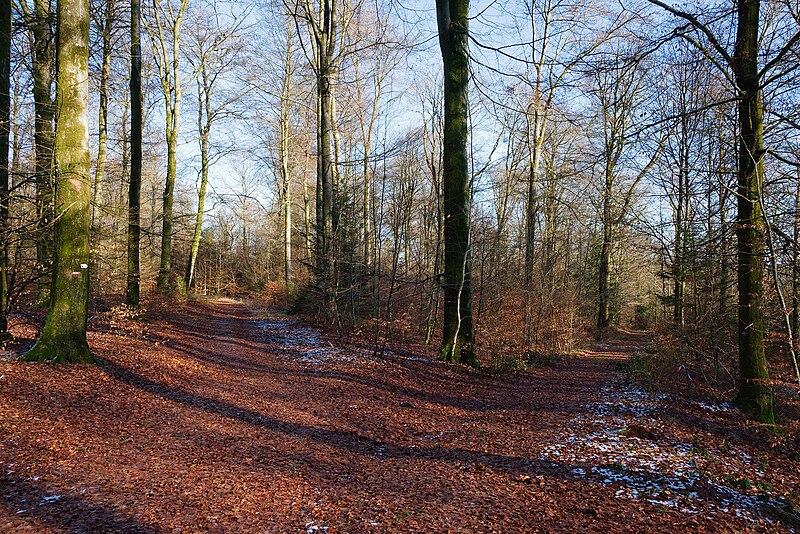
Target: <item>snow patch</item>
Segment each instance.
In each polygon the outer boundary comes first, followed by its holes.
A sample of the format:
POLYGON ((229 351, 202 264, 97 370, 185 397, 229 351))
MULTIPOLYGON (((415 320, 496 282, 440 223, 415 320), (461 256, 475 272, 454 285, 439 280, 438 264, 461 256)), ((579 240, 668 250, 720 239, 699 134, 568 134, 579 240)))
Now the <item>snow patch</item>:
MULTIPOLYGON (((648 393, 638 388, 617 382, 601 389, 601 400, 586 405, 587 413, 574 418, 567 423, 565 431, 541 451, 539 458, 542 462, 560 466, 569 465, 572 476, 619 488, 614 492, 617 498, 635 499, 687 513, 733 514, 752 522, 763 521, 762 512, 764 505, 776 505, 775 501, 763 501, 764 496, 746 492, 753 480, 763 477, 757 461, 741 449, 728 445, 725 450, 705 451, 698 445, 659 438, 654 441, 627 434, 632 424, 657 431, 660 425, 654 416, 665 409, 664 401, 669 399, 669 395, 648 393), (723 470, 722 477, 708 473, 712 461, 716 472, 723 470)), ((724 412, 734 409, 726 404, 716 405, 697 403, 701 408, 713 412, 724 412)))
POLYGON ((275 346, 281 355, 300 363, 312 365, 321 365, 345 362, 362 362, 366 361, 375 362, 366 351, 359 351, 355 349, 342 350, 326 340, 323 333, 320 329, 301 324, 297 319, 286 317, 278 317, 258 321, 258 326, 263 333, 267 342, 275 346))

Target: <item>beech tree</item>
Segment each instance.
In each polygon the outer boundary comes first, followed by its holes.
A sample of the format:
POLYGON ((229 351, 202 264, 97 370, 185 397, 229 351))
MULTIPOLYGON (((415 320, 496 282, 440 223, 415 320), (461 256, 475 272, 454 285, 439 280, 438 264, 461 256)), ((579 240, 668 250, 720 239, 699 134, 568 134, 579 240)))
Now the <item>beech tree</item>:
POLYGON ((767 56, 763 65, 759 65, 759 58, 765 56, 760 37, 760 0, 737 0, 732 16, 736 21, 736 34, 733 50, 728 49, 709 23, 702 20, 700 16, 658 0, 647 0, 682 20, 683 24, 673 32, 696 46, 727 81, 737 100, 739 133, 738 138, 737 204, 736 233, 738 245, 737 263, 738 317, 737 333, 739 357, 739 383, 735 401, 745 413, 754 419, 771 425, 775 422, 772 390, 768 382, 769 376, 764 349, 764 335, 765 331, 763 293, 765 221, 762 206, 762 190, 764 182, 764 159, 767 153, 764 145, 763 108, 762 91, 765 85, 784 77, 797 66, 782 67, 782 63, 800 42, 800 31, 791 34, 777 50, 767 56))
POLYGON ((600 221, 600 247, 598 263, 597 337, 602 338, 610 323, 609 313, 611 261, 617 229, 629 215, 637 188, 660 155, 661 145, 650 150, 649 159, 641 157, 636 148, 637 138, 631 134, 634 114, 646 104, 646 79, 644 68, 636 64, 628 65, 616 54, 604 60, 600 60, 591 73, 592 85, 591 93, 597 104, 597 122, 601 130, 596 140, 597 150, 596 172, 599 176, 599 189, 598 210, 600 221), (636 168, 640 160, 644 162, 643 166, 636 168))
POLYGON ((36 188, 37 260, 37 269, 40 280, 40 294, 46 297, 46 288, 50 283, 49 275, 53 244, 50 226, 53 220, 53 180, 52 171, 53 149, 53 133, 55 113, 52 94, 54 60, 54 49, 53 14, 50 0, 33 0, 33 10, 28 4, 28 0, 20 0, 19 5, 29 30, 30 47, 32 51, 31 69, 33 81, 32 85, 35 111, 34 132, 35 160, 34 171, 36 188))
POLYGON ((141 24, 141 5, 140 0, 131 0, 130 14, 131 22, 130 30, 131 48, 130 80, 129 84, 131 108, 131 136, 130 177, 128 193, 127 267, 125 302, 129 306, 138 307, 140 298, 140 242, 141 232, 140 219, 142 168, 142 137, 143 119, 142 72, 141 24))
POLYGON ((56 107, 59 111, 54 147, 56 217, 53 224, 55 250, 49 310, 41 336, 37 342, 22 358, 27 361, 89 363, 93 361, 86 338, 88 312, 89 268, 89 235, 91 186, 88 126, 88 39, 89 19, 88 0, 58 0, 57 11, 59 28, 57 40, 57 80, 56 107))
POLYGON ((119 26, 116 11, 117 7, 116 0, 105 0, 99 5, 90 5, 90 10, 96 31, 99 35, 101 43, 100 58, 100 74, 98 90, 99 94, 97 155, 95 167, 94 185, 92 195, 92 209, 91 222, 94 227, 98 201, 101 196, 105 178, 105 168, 107 161, 108 133, 109 89, 113 43, 114 38, 119 26))
MULTIPOLYGON (((313 56, 309 58, 316 79, 317 97, 317 163, 315 260, 319 290, 322 294, 323 305, 331 320, 336 316, 335 281, 336 268, 334 250, 334 234, 336 230, 335 174, 336 168, 333 151, 334 135, 334 76, 338 67, 340 30, 340 2, 336 0, 322 0, 316 5, 310 0, 296 0, 290 9, 297 23, 305 22, 313 56)), ((298 25, 298 36, 302 35, 298 25)))
POLYGON ((11 128, 10 123, 11 100, 10 94, 11 50, 12 24, 11 11, 11 0, 2 0, 0 7, 0 341, 8 336, 9 289, 8 270, 9 209, 10 177, 9 145, 11 128))
POLYGON ((473 347, 472 307, 470 245, 470 199, 468 154, 467 150, 468 126, 469 51, 468 46, 469 16, 469 0, 437 0, 436 7, 439 40, 443 64, 444 103, 443 156, 444 257, 444 316, 440 360, 477 365, 473 347))
POLYGON ((150 12, 150 19, 146 25, 155 56, 164 104, 165 118, 165 137, 167 145, 167 164, 164 191, 162 199, 162 227, 159 272, 157 280, 157 288, 160 292, 170 294, 176 289, 171 278, 174 191, 177 172, 177 156, 180 115, 180 107, 186 81, 180 70, 180 34, 183 21, 188 5, 188 0, 181 0, 176 4, 171 0, 164 2, 153 0, 150 12))
POLYGON ((227 22, 217 11, 216 5, 211 5, 209 14, 198 13, 194 19, 190 37, 192 49, 188 51, 188 60, 196 74, 197 122, 198 141, 200 150, 200 162, 198 196, 198 206, 184 279, 187 289, 192 285, 200 242, 208 183, 210 165, 220 155, 212 153, 211 132, 214 125, 223 117, 228 107, 242 97, 241 93, 221 91, 219 87, 225 74, 235 66, 238 51, 244 46, 238 36, 240 22, 234 18, 227 22))

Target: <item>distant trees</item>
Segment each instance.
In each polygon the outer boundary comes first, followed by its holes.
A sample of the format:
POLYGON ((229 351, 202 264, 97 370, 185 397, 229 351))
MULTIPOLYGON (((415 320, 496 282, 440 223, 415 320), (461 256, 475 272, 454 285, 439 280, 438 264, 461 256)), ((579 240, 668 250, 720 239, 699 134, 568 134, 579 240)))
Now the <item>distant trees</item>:
POLYGON ((646 106, 650 93, 646 92, 648 80, 645 75, 645 66, 637 63, 627 64, 623 57, 613 55, 604 59, 592 69, 590 94, 597 103, 595 122, 599 128, 598 136, 592 140, 597 155, 593 170, 599 176, 598 205, 600 228, 600 242, 598 264, 597 336, 602 338, 609 326, 610 265, 617 229, 628 217, 639 186, 659 157, 662 146, 659 141, 649 148, 649 155, 636 146, 638 139, 631 132, 635 124, 635 117, 646 106))
POLYGON ((223 83, 223 77, 235 67, 243 45, 238 30, 241 23, 234 18, 228 22, 218 13, 216 5, 211 5, 209 13, 197 13, 193 18, 191 32, 191 43, 187 51, 189 63, 196 74, 197 134, 200 151, 200 163, 197 210, 184 278, 186 289, 190 288, 193 282, 202 229, 210 166, 217 157, 213 154, 210 137, 212 128, 242 95, 229 90, 221 91, 219 86, 223 83))

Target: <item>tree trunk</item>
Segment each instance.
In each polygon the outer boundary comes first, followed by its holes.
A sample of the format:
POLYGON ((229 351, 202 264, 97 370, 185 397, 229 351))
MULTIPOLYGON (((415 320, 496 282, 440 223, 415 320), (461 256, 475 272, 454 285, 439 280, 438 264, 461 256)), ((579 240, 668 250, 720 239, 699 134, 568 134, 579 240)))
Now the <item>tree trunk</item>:
POLYGON ((734 72, 739 94, 738 110, 740 131, 738 162, 738 206, 736 232, 738 244, 738 265, 737 276, 739 300, 737 333, 738 337, 740 378, 736 402, 748 416, 763 423, 775 424, 773 394, 768 382, 769 378, 763 344, 765 323, 763 317, 763 246, 764 228, 760 200, 760 191, 763 175, 763 142, 762 101, 758 70, 759 0, 739 0, 737 36, 734 57, 734 72))
POLYGON ((610 251, 612 244, 612 238, 613 232, 611 223, 605 220, 602 222, 603 240, 601 246, 598 271, 598 298, 597 339, 604 337, 609 325, 609 300, 610 270, 610 251))
POLYGON ((88 311, 88 283, 90 202, 91 196, 90 159, 88 143, 88 0, 60 0, 58 4, 58 38, 57 107, 59 114, 55 139, 55 165, 57 178, 55 196, 57 216, 54 222, 54 266, 50 305, 41 337, 23 359, 33 361, 88 363, 93 361, 86 338, 88 311))
POLYGON ((198 192, 198 205, 189 256, 184 276, 184 281, 187 291, 193 283, 196 261, 199 250, 205 207, 205 200, 207 189, 209 173, 209 139, 213 118, 211 110, 211 94, 213 82, 209 80, 206 62, 203 62, 201 74, 197 81, 197 99, 198 107, 197 124, 201 158, 200 185, 198 192))
POLYGON ((308 181, 306 176, 304 174, 303 183, 303 206, 304 238, 305 259, 306 263, 310 264, 312 257, 312 232, 311 207, 311 199, 308 190, 308 181))
POLYGON ((33 89, 35 118, 34 129, 36 191, 37 228, 39 233, 37 241, 37 265, 41 276, 45 277, 40 285, 40 295, 45 298, 51 281, 47 275, 51 270, 51 263, 53 252, 53 238, 49 228, 53 220, 53 177, 52 173, 54 109, 51 90, 53 82, 52 76, 53 64, 53 36, 51 28, 52 15, 49 0, 34 0, 34 13, 32 22, 33 44, 33 89))
POLYGON ((684 188, 683 162, 679 162, 681 168, 678 178, 678 187, 677 198, 675 202, 675 237, 673 255, 673 281, 674 285, 673 296, 673 320, 676 325, 683 326, 684 322, 685 285, 684 256, 684 219, 689 215, 684 210, 684 197, 687 193, 684 188))
POLYGON ((290 20, 287 24, 287 38, 286 53, 284 57, 284 68, 281 92, 279 124, 280 148, 280 168, 282 196, 281 201, 283 217, 284 281, 287 294, 291 294, 293 289, 292 264, 292 246, 291 242, 292 234, 292 203, 291 184, 289 164, 289 129, 292 80, 293 67, 292 62, 292 44, 293 34, 290 20))
POLYGON ((10 168, 9 153, 11 108, 10 81, 12 24, 11 19, 11 0, 2 0, 2 9, 0 9, 0 340, 8 337, 8 320, 10 291, 8 273, 8 241, 10 236, 9 219, 9 212, 10 168))
POLYGON ((792 341, 796 344, 798 332, 798 326, 800 326, 800 310, 797 309, 800 302, 800 249, 798 246, 798 239, 800 239, 800 166, 799 168, 795 188, 793 232, 792 257, 792 308, 791 321, 792 331, 795 337, 792 341))
POLYGON ((444 312, 443 335, 440 359, 457 363, 477 364, 473 347, 471 296, 470 233, 470 201, 468 156, 467 150, 468 132, 468 89, 469 77, 468 22, 469 0, 436 0, 439 39, 444 69, 444 109, 443 178, 445 263, 444 268, 444 312))
POLYGON ((609 312, 610 258, 613 236, 613 216, 611 207, 613 191, 612 184, 614 168, 609 158, 606 167, 605 185, 602 200, 603 204, 601 225, 602 229, 602 239, 598 269, 598 302, 597 327, 597 339, 603 339, 609 326, 609 312))
MULTIPOLYGON (((193 235, 190 247, 190 252, 184 279, 187 291, 192 286, 194 277, 195 267, 201 236, 204 213, 205 199, 207 190, 209 161, 208 150, 208 131, 200 131, 201 167, 200 185, 198 193, 198 205, 194 228, 193 235)), ((199 109, 199 112, 202 117, 204 107, 202 104, 199 109)))
MULTIPOLYGON (((336 316, 335 287, 334 241, 335 208, 334 189, 335 171, 332 151, 333 135, 333 106, 332 77, 334 68, 333 61, 337 37, 336 10, 336 3, 326 0, 321 5, 320 20, 315 22, 314 31, 316 40, 317 60, 316 70, 317 82, 317 104, 318 108, 317 125, 317 224, 316 255, 318 289, 322 292, 323 307, 330 320, 336 316)), ((310 16, 309 20, 317 20, 310 16)))
POLYGON ((91 205, 91 227, 95 227, 95 220, 98 201, 101 195, 103 184, 106 158, 107 138, 108 92, 108 85, 110 74, 111 50, 111 35, 113 24, 114 9, 115 5, 114 0, 106 0, 103 23, 100 29, 102 38, 102 58, 100 74, 99 93, 98 128, 98 147, 93 191, 91 205))
POLYGON ((159 273, 157 279, 157 290, 163 293, 171 294, 175 288, 171 287, 171 270, 172 248, 174 190, 177 171, 177 141, 178 133, 177 129, 179 108, 177 98, 174 106, 167 110, 167 126, 166 130, 167 150, 167 168, 164 191, 162 198, 162 230, 159 273))
POLYGON ((128 194, 127 271, 127 280, 125 301, 128 306, 139 307, 140 289, 140 237, 141 233, 140 220, 142 164, 142 129, 143 125, 141 71, 142 64, 141 35, 140 25, 141 19, 141 9, 140 0, 131 0, 131 73, 129 86, 130 90, 131 110, 131 131, 130 180, 128 194))
POLYGON ((164 191, 162 197, 162 229, 159 271, 157 279, 157 291, 168 296, 173 296, 176 289, 171 267, 172 257, 173 217, 174 190, 177 170, 177 148, 179 131, 180 109, 182 94, 182 84, 179 58, 180 42, 180 30, 183 18, 188 5, 188 0, 182 0, 176 12, 171 6, 168 10, 169 15, 166 21, 161 19, 159 13, 158 0, 154 0, 153 4, 157 25, 156 30, 149 29, 158 58, 160 76, 165 108, 165 137, 167 145, 167 166, 164 191), (169 35, 164 33, 165 21, 170 27, 169 35))

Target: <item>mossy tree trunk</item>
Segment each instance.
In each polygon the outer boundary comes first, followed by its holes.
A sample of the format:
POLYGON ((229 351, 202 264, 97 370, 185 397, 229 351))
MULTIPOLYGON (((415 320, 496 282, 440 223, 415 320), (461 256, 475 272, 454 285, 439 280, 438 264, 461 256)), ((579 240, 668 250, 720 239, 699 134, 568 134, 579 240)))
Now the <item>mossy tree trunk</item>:
POLYGON ((738 246, 738 336, 740 379, 736 402, 749 417, 765 423, 774 424, 773 394, 768 382, 769 377, 764 350, 763 285, 763 255, 764 223, 760 199, 763 174, 763 118, 762 99, 758 65, 759 0, 739 0, 737 37, 733 59, 733 69, 739 93, 738 112, 740 130, 737 185, 738 207, 736 230, 738 246))
POLYGON ((8 260, 8 240, 10 236, 9 219, 9 189, 10 167, 9 154, 11 105, 10 92, 11 41, 12 26, 11 21, 11 0, 2 0, 0 11, 0 340, 8 336, 9 293, 8 260))
POLYGON ((468 135, 468 91, 469 75, 468 22, 469 0, 437 0, 436 5, 440 48, 443 60, 444 82, 443 196, 444 212, 444 314, 442 346, 440 352, 440 360, 477 365, 473 345, 471 289, 471 267, 469 246, 470 224, 470 205, 469 172, 467 147, 468 135))
MULTIPOLYGON (((760 72, 758 62, 759 56, 760 0, 736 0, 737 32, 733 56, 728 52, 710 30, 693 15, 679 10, 660 0, 647 0, 684 20, 706 35, 715 51, 733 73, 732 85, 737 94, 739 136, 738 143, 737 204, 736 233, 738 246, 737 257, 738 322, 737 331, 739 354, 739 385, 735 401, 745 414, 758 421, 769 424, 775 423, 773 392, 768 382, 769 376, 764 349, 763 284, 764 256, 764 221, 761 203, 763 179, 763 162, 764 154, 762 84, 763 78, 769 67, 777 65, 794 47, 798 33, 791 38, 760 72)), ((710 50, 702 49, 707 55, 710 50)))
POLYGON ((42 334, 35 346, 22 358, 27 361, 88 363, 93 361, 86 338, 88 304, 90 199, 91 195, 90 160, 88 141, 88 37, 89 19, 88 0, 59 0, 57 10, 58 21, 57 44, 58 61, 56 102, 59 113, 54 145, 56 218, 53 225, 55 245, 50 305, 42 334))
POLYGON ((140 238, 141 234, 140 219, 142 164, 142 91, 141 75, 142 61, 141 36, 141 7, 140 0, 131 0, 131 26, 130 30, 131 44, 131 73, 129 86, 131 106, 131 123, 130 178, 128 194, 127 268, 127 278, 125 298, 125 303, 129 306, 138 307, 140 298, 140 238))

